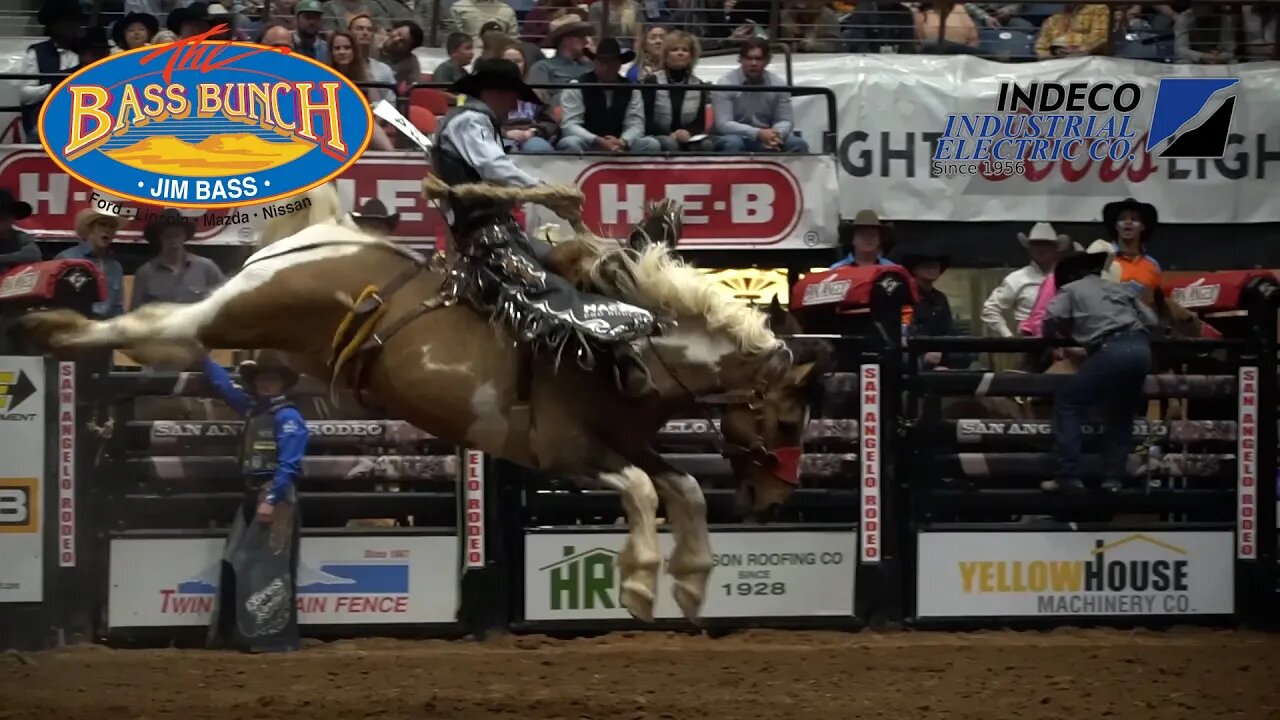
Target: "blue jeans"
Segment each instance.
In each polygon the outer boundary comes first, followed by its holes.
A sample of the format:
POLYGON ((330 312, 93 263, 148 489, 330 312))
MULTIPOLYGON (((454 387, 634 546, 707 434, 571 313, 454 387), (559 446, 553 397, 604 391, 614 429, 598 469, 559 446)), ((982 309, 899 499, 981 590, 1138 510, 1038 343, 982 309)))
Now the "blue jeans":
POLYGON ((527 153, 548 153, 553 152, 553 148, 549 141, 541 137, 531 137, 523 142, 519 148, 520 152, 527 153))
MULTIPOLYGON (((732 154, 776 152, 767 148, 756 138, 747 138, 742 136, 733 135, 716 137, 716 151, 732 154)), ((809 147, 806 141, 796 133, 790 133, 784 139, 781 151, 785 153, 809 153, 809 147)))
POLYGON ((1104 407, 1103 472, 1105 478, 1120 480, 1126 475, 1125 466, 1132 444, 1134 418, 1144 396, 1144 382, 1153 365, 1150 343, 1145 333, 1127 332, 1112 336, 1082 364, 1079 370, 1055 398, 1053 426, 1057 450, 1057 470, 1054 477, 1059 480, 1075 480, 1080 478, 1080 458, 1082 447, 1082 424, 1089 409, 1096 406, 1104 407))
MULTIPOLYGON (((601 151, 598 147, 578 136, 563 136, 556 142, 556 150, 563 152, 569 152, 580 153, 590 151, 601 151)), ((649 137, 640 137, 630 144, 630 152, 645 154, 659 152, 660 148, 658 142, 649 137)))

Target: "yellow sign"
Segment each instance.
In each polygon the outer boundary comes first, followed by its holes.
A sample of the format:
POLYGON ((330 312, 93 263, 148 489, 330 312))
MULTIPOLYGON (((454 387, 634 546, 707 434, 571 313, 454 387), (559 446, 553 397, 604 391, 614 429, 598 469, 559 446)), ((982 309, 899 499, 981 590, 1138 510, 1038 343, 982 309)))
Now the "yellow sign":
POLYGON ((34 384, 22 370, 12 371, 0 370, 0 413, 5 413, 19 409, 23 402, 33 395, 35 390, 34 384))
POLYGON ((781 304, 787 306, 789 297, 789 288, 786 269, 739 268, 741 269, 703 270, 715 283, 718 290, 723 294, 733 299, 753 304, 768 304, 776 297, 781 304))

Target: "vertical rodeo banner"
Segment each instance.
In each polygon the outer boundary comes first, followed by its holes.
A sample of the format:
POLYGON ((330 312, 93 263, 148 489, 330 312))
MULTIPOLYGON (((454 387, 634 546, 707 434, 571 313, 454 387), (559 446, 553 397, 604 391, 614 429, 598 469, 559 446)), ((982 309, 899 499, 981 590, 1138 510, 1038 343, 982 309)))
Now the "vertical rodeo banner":
POLYGON ((0 602, 41 602, 43 598, 43 552, 42 519, 45 460, 45 420, 44 405, 45 373, 43 359, 38 357, 0 357, 0 602))

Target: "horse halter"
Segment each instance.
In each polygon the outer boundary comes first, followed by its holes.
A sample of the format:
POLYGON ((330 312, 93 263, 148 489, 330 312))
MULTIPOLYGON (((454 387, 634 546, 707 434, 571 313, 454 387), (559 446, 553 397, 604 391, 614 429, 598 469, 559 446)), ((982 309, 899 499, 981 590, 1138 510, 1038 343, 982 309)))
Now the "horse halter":
POLYGON ((717 425, 708 414, 707 418, 709 426, 715 429, 722 456, 731 460, 737 458, 759 468, 778 480, 794 487, 799 487, 799 475, 802 446, 786 446, 770 450, 764 446, 764 439, 766 420, 763 410, 768 381, 761 380, 751 390, 743 389, 702 396, 694 396, 698 405, 706 407, 728 407, 746 405, 753 413, 756 432, 754 442, 749 446, 730 442, 724 434, 722 427, 717 425))

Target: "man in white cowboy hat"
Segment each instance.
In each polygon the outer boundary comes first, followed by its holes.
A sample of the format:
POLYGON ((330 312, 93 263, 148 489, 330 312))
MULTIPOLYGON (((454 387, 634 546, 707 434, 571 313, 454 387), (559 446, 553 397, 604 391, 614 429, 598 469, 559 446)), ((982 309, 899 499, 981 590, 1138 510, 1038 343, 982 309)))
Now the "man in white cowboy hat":
POLYGON ((102 272, 106 281, 107 301, 93 303, 92 314, 101 320, 124 314, 124 274, 122 266, 111 254, 111 247, 117 233, 123 222, 122 218, 114 215, 100 213, 91 207, 77 213, 75 220, 75 231, 80 240, 79 244, 56 255, 56 259, 85 259, 94 262, 102 272))
POLYGON ((240 364, 238 370, 244 387, 233 383, 224 369, 206 355, 203 360, 203 374, 214 390, 244 421, 239 459, 245 494, 233 520, 223 554, 216 605, 209 631, 208 644, 254 652, 294 651, 300 647, 296 609, 296 587, 300 524, 295 484, 301 474, 309 433, 300 411, 286 396, 299 377, 277 353, 268 351, 240 364))
POLYGON ((1012 314, 1015 323, 1020 323, 1028 317, 1033 307, 1041 285, 1052 270, 1059 256, 1070 247, 1071 241, 1067 235, 1057 233, 1049 222, 1039 222, 1032 227, 1029 233, 1018 233, 1018 240, 1029 253, 1030 261, 1027 265, 1007 275, 992 292, 984 303, 980 315, 981 320, 992 333, 999 337, 1010 337, 1014 335, 1008 324, 1008 314, 1012 314))
POLYGON ((1119 491, 1126 473, 1126 462, 1132 447, 1133 419, 1142 401, 1145 378, 1153 366, 1149 334, 1158 324, 1154 313, 1123 285, 1099 277, 1111 258, 1106 252, 1074 253, 1063 258, 1054 269, 1054 280, 1059 292, 1049 304, 1044 321, 1045 335, 1067 335, 1082 347, 1087 357, 1055 398, 1053 426, 1057 452, 1057 466, 1053 479, 1042 482, 1041 487, 1046 492, 1078 492, 1083 490, 1080 468, 1083 422, 1090 407, 1102 406, 1105 424, 1102 459, 1103 490, 1119 491))

